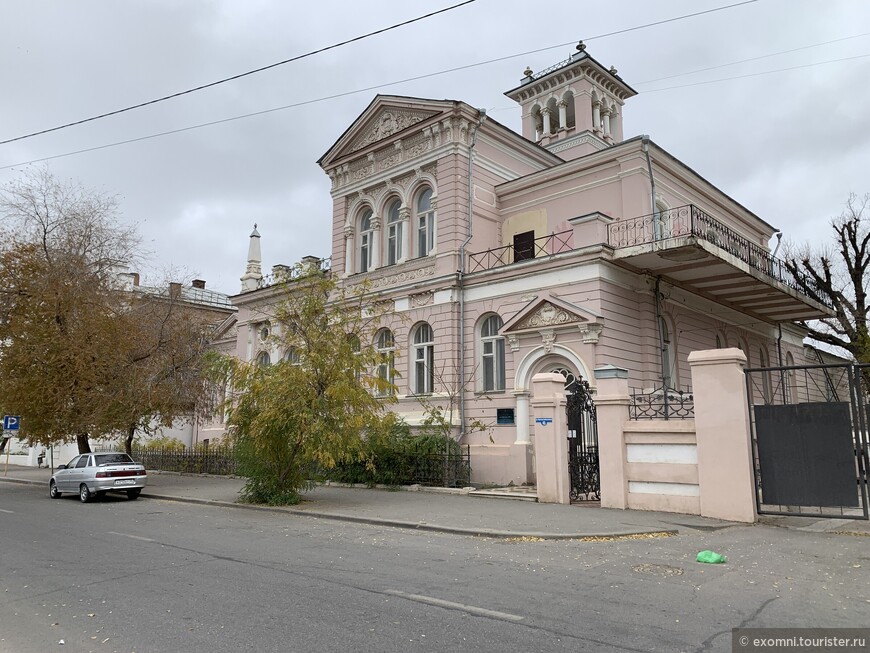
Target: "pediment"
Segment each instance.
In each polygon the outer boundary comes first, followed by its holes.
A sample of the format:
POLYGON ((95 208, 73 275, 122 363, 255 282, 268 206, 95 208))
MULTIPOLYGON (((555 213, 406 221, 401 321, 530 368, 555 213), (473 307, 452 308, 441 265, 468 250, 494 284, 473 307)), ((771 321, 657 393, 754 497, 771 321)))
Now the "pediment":
POLYGON ((319 161, 322 167, 327 168, 331 163, 360 151, 372 144, 392 138, 417 124, 444 113, 452 108, 453 102, 406 98, 395 96, 378 96, 369 106, 351 125, 319 161))
POLYGON ((537 297, 531 301, 507 322, 503 326, 500 332, 504 335, 547 329, 556 330, 564 328, 574 328, 592 324, 599 325, 602 321, 601 315, 587 309, 573 305, 549 293, 537 297))
POLYGON ((238 320, 236 315, 230 315, 215 327, 211 335, 210 339, 212 342, 236 337, 238 330, 237 324, 238 320))

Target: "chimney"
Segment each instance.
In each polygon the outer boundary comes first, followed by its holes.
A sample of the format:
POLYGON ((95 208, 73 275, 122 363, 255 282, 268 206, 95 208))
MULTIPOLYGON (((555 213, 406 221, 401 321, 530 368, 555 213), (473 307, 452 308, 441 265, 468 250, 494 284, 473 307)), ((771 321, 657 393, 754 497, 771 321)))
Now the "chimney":
POLYGON ((181 284, 177 282, 170 282, 169 287, 169 293, 170 299, 179 299, 181 294, 181 284))
POLYGON ((138 272, 131 272, 130 276, 132 280, 132 284, 134 287, 138 287, 140 283, 140 276, 138 272))
POLYGON ((193 288, 201 289, 205 289, 206 285, 206 281, 201 279, 195 279, 193 280, 192 280, 191 284, 193 288))
POLYGON ((320 271, 321 260, 319 257, 311 255, 302 257, 301 261, 302 265, 303 271, 310 274, 320 271))

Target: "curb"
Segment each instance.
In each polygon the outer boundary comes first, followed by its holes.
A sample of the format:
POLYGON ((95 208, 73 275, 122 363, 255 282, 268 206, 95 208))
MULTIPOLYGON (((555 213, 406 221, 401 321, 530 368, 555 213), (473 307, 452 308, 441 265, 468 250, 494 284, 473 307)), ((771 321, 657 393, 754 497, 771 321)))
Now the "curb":
POLYGON ((351 515, 339 513, 331 513, 291 508, 252 505, 214 500, 153 494, 142 492, 142 497, 219 507, 227 507, 311 517, 330 520, 371 525, 386 526, 414 530, 499 539, 530 538, 548 540, 571 540, 587 538, 614 538, 651 535, 671 536, 680 534, 677 529, 660 529, 601 532, 561 533, 518 531, 507 531, 492 529, 456 527, 436 524, 351 515))
MULTIPOLYGON (((651 535, 671 536, 680 534, 677 529, 661 529, 594 532, 555 533, 528 531, 509 531, 479 528, 465 528, 419 522, 370 517, 364 517, 339 513, 330 513, 292 508, 265 506, 260 506, 215 500, 159 494, 143 491, 140 497, 201 505, 219 507, 224 507, 309 517, 329 520, 406 529, 413 530, 498 539, 530 538, 554 541, 590 538, 614 538, 651 535)), ((44 486, 43 481, 0 477, 0 481, 29 485, 44 486)))

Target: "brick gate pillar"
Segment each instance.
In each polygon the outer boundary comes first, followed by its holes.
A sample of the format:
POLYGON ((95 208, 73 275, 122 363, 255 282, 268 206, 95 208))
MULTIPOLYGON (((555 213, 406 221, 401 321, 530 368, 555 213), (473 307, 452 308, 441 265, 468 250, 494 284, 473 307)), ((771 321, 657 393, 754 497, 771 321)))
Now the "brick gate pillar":
POLYGON ((627 509, 628 483, 626 468, 626 461, 624 427, 629 418, 629 409, 630 399, 628 387, 628 370, 610 365, 595 368, 594 373, 596 381, 596 394, 593 399, 596 407, 599 453, 601 507, 627 509))
POLYGON ((755 522, 756 516, 752 446, 744 370, 747 357, 738 348, 692 351, 688 357, 691 370, 695 420, 701 515, 730 521, 755 522))
POLYGON ((532 397, 530 403, 535 420, 534 429, 535 463, 538 502, 570 504, 570 483, 568 463, 567 426, 565 387, 565 377, 555 373, 535 374, 532 380, 532 397))

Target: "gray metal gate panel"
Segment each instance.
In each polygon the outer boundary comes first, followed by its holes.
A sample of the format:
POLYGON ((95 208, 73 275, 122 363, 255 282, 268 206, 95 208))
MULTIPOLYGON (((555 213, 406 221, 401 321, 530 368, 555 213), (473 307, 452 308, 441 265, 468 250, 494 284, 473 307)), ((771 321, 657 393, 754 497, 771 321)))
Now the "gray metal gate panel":
POLYGON ((815 402, 789 405, 754 405, 758 455, 764 503, 789 506, 860 507, 856 481, 855 452, 849 402, 815 402))

